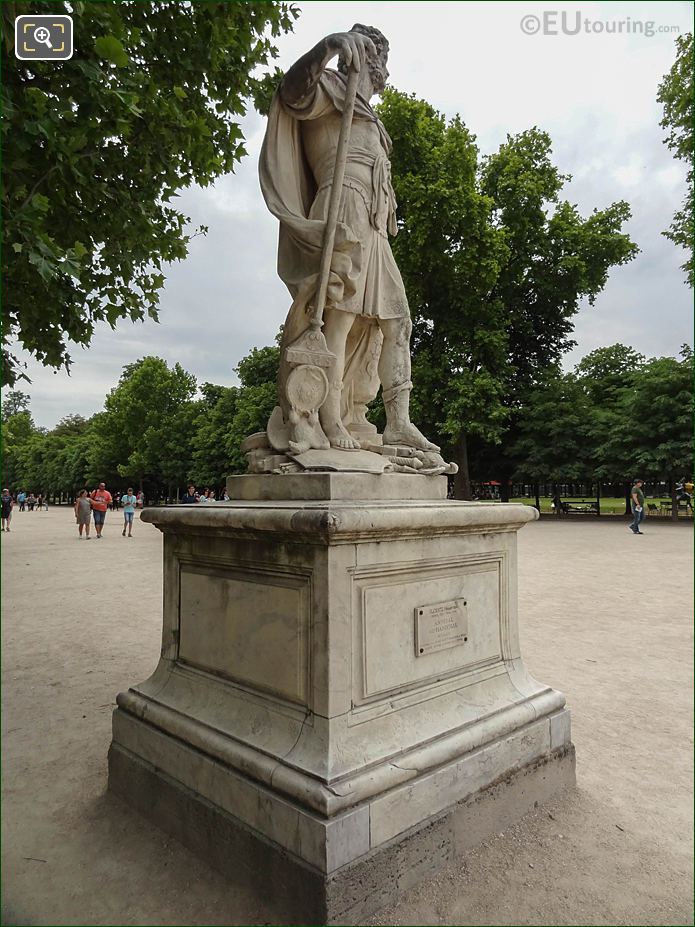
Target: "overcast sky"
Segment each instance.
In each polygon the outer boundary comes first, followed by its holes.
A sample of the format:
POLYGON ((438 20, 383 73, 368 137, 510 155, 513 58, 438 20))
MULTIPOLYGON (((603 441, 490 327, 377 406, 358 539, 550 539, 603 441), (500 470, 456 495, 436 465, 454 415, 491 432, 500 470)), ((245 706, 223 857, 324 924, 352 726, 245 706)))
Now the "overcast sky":
MULTIPOLYGON (((632 263, 612 271, 604 292, 575 318, 578 346, 566 360, 570 365, 594 348, 621 340, 648 355, 676 354, 684 341, 692 342, 691 294, 679 269, 685 254, 660 234, 669 224, 685 193, 685 169, 664 146, 656 88, 675 59, 675 36, 693 30, 690 2, 552 3, 442 2, 304 2, 293 34, 278 39, 279 66, 285 69, 323 36, 360 22, 378 26, 390 38, 390 80, 395 87, 427 100, 448 116, 459 113, 477 138, 482 154, 494 151, 507 136, 535 125, 550 132, 556 165, 574 178, 563 194, 585 214, 623 198, 631 204, 633 217, 627 229, 642 251, 632 263), (525 16, 542 17, 547 10, 568 11, 570 29, 579 10, 593 32, 575 34, 524 34, 520 23, 525 16), (654 35, 606 33, 606 22, 652 23, 654 35)), ((75 411, 87 416, 102 408, 105 393, 117 382, 122 366, 150 353, 179 362, 201 382, 237 383, 233 368, 252 347, 271 344, 288 308, 288 293, 275 274, 277 223, 267 212, 258 187, 257 163, 265 121, 252 112, 242 121, 250 153, 234 174, 220 179, 212 188, 186 190, 177 201, 194 225, 206 224, 210 233, 193 241, 187 261, 171 267, 161 302, 160 324, 120 322, 116 331, 100 326, 89 349, 73 348, 72 375, 50 372, 34 362, 29 363, 31 406, 37 424, 51 428, 64 415, 75 411)), ((535 30, 539 20, 526 19, 526 29, 535 30)))

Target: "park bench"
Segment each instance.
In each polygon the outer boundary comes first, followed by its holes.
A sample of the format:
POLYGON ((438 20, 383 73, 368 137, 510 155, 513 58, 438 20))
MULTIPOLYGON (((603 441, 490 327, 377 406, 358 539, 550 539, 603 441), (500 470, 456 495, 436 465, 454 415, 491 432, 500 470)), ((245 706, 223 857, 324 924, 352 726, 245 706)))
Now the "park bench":
POLYGON ((561 501, 561 505, 563 514, 599 514, 599 503, 596 501, 586 501, 582 500, 581 502, 573 502, 561 501))
MULTIPOLYGON (((672 513, 672 503, 670 499, 668 500, 660 500, 659 505, 659 514, 670 516, 672 513)), ((679 515, 682 511, 687 515, 691 507, 687 501, 679 500, 677 503, 677 511, 679 515)))

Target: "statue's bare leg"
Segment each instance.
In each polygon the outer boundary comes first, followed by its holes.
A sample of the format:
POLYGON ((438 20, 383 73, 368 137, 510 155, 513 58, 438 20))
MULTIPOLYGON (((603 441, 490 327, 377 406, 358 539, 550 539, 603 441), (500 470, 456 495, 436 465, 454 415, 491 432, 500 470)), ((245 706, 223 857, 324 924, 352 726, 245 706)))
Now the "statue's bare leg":
POLYGON ((347 337, 356 317, 351 313, 333 308, 325 307, 323 331, 328 348, 336 357, 333 368, 328 372, 329 382, 329 394, 319 413, 321 426, 332 447, 350 450, 359 449, 361 444, 352 437, 342 423, 340 405, 341 407, 342 380, 345 363, 345 353, 347 337))
POLYGON ((400 445, 421 450, 439 451, 438 447, 427 440, 410 420, 409 411, 410 392, 412 388, 411 375, 410 340, 412 325, 409 317, 392 319, 378 319, 384 338, 379 364, 379 377, 382 385, 387 424, 383 434, 383 442, 387 445, 400 445))

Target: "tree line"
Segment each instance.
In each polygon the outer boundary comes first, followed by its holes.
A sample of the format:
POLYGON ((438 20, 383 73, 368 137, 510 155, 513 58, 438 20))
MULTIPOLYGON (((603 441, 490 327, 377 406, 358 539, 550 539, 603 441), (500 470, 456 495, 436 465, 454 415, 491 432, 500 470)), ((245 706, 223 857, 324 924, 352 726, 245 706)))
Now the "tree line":
MULTIPOLYGON (((172 365, 151 355, 125 367, 117 385, 106 396, 103 410, 88 418, 68 414, 51 430, 34 426, 27 394, 11 391, 3 404, 4 485, 71 499, 78 490, 103 480, 113 487, 129 483, 144 490, 149 499, 175 498, 191 480, 199 487, 223 487, 227 475, 246 471, 246 462, 239 445, 247 435, 263 429, 275 403, 279 348, 270 346, 252 350, 236 367, 240 385, 228 387, 206 382, 201 384, 177 363, 172 365)), ((470 471, 475 481, 500 480, 504 494, 507 479, 530 483, 597 481, 622 485, 636 477, 676 482, 692 474, 693 463, 691 443, 693 351, 685 346, 679 357, 646 358, 629 347, 617 344, 588 353, 571 372, 549 365, 518 400, 513 436, 498 445, 473 444, 470 471)), ((451 439, 441 426, 434 434, 446 448, 451 439)), ((377 422, 382 411, 377 398, 369 414, 377 422)))
POLYGON ((239 387, 226 387, 206 382, 199 386, 195 377, 176 363, 170 366, 159 357, 149 356, 124 367, 118 383, 105 398, 103 410, 87 419, 77 414, 67 415, 51 430, 35 426, 29 407, 29 397, 19 390, 11 391, 3 404, 3 486, 40 489, 48 495, 71 498, 77 490, 105 481, 109 487, 129 483, 145 491, 149 499, 175 498, 191 479, 199 486, 223 487, 226 474, 245 471, 246 462, 239 445, 248 434, 263 429, 274 404, 279 351, 275 346, 252 351, 236 368, 240 381, 239 387))

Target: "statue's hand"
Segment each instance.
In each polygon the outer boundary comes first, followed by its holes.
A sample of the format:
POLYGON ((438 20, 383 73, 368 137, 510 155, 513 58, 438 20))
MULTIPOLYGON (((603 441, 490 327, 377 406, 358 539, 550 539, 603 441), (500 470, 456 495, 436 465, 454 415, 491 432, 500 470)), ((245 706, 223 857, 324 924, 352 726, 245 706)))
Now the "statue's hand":
POLYGON ((334 55, 341 55, 348 66, 359 72, 369 58, 377 59, 377 52, 375 44, 368 36, 355 32, 344 32, 332 34, 326 37, 325 42, 328 49, 334 55))

